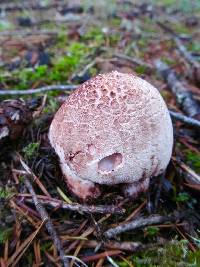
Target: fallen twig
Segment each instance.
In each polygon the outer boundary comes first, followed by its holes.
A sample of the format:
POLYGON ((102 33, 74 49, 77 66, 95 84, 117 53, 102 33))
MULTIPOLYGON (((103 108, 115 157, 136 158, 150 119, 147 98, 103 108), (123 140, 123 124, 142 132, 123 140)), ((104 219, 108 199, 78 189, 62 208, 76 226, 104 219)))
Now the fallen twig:
POLYGON ((19 3, 15 3, 17 2, 11 3, 13 2, 2 4, 1 5, 0 10, 7 11, 7 12, 9 11, 24 10, 28 9, 35 10, 44 10, 52 8, 59 8, 62 3, 60 2, 59 4, 59 1, 53 2, 47 5, 38 2, 30 1, 22 1, 19 3))
POLYGON ((175 215, 164 216, 158 215, 153 215, 149 217, 142 217, 129 222, 125 223, 113 228, 111 228, 104 233, 104 236, 109 239, 116 236, 116 235, 130 230, 134 230, 140 228, 150 225, 161 224, 159 223, 169 222, 173 222, 178 221, 184 217, 184 215, 182 214, 177 214, 175 215))
POLYGON ((45 35, 56 36, 58 35, 58 31, 54 30, 45 30, 41 29, 43 30, 23 30, 7 31, 3 31, 0 33, 0 37, 15 36, 25 36, 32 35, 30 36, 37 35, 45 35))
POLYGON ((46 222, 45 225, 47 229, 47 230, 51 237, 58 252, 62 261, 64 266, 67 267, 69 266, 69 262, 66 256, 65 255, 63 247, 60 239, 57 234, 51 221, 49 217, 47 212, 38 199, 36 194, 28 178, 26 176, 24 182, 28 190, 32 196, 35 206, 43 221, 46 222))
MULTIPOLYGON (((51 198, 50 197, 37 195, 38 198, 43 205, 46 205, 55 208, 60 208, 74 211, 81 212, 90 213, 111 214, 122 214, 126 211, 125 210, 119 207, 108 205, 102 206, 104 205, 93 206, 83 205, 76 203, 72 204, 68 204, 60 200, 51 198)), ((25 197, 28 202, 32 202, 31 198, 30 197, 32 196, 25 194, 20 194, 17 196, 24 197, 25 197)))
POLYGON ((137 65, 140 65, 152 70, 153 68, 154 67, 150 64, 138 58, 133 57, 135 58, 122 54, 118 53, 113 53, 113 56, 117 57, 117 58, 125 60, 137 65))
POLYGON ((46 86, 38 88, 33 89, 19 90, 1 90, 0 88, 0 95, 26 95, 39 93, 43 92, 52 91, 57 91, 55 90, 61 91, 65 91, 69 90, 69 91, 73 90, 77 88, 77 85, 63 85, 59 84, 61 85, 54 85, 46 86))
MULTIPOLYGON (((48 192, 45 187, 37 176, 33 173, 29 167, 23 160, 21 156, 22 155, 17 154, 19 158, 20 162, 24 169, 25 169, 27 175, 28 174, 33 180, 33 182, 35 182, 41 190, 46 196, 51 197, 49 193, 48 192)), ((23 172, 22 170, 22 174, 24 174, 23 172)))
POLYGON ((192 184, 185 183, 183 184, 193 189, 200 191, 200 185, 192 184))
POLYGON ((178 120, 185 123, 186 124, 190 126, 199 127, 200 127, 200 121, 189 117, 184 115, 183 114, 172 111, 169 111, 172 118, 176 120, 178 120))
POLYGON ((189 174, 189 176, 187 176, 187 180, 188 180, 193 183, 199 185, 200 185, 200 175, 198 174, 188 166, 184 163, 182 161, 178 160, 174 157, 172 157, 173 161, 174 161, 178 164, 181 169, 189 174))
POLYGON ((162 29, 170 34, 173 38, 174 42, 175 42, 179 52, 190 65, 191 65, 192 69, 193 70, 189 70, 192 72, 193 79, 198 83, 200 83, 200 65, 198 61, 196 61, 196 60, 192 55, 182 43, 179 37, 179 35, 174 32, 170 27, 166 25, 161 22, 157 22, 157 23, 162 29))
POLYGON ((167 64, 160 60, 156 60, 155 63, 156 68, 163 78, 167 83, 172 92, 176 97, 176 99, 178 103, 186 114, 194 118, 200 119, 200 107, 198 103, 193 97, 191 93, 187 89, 181 81, 177 78, 176 73, 172 70, 170 68, 167 64))
MULTIPOLYGON (((197 73, 195 74, 200 74, 200 65, 186 48, 181 42, 179 39, 180 38, 174 38, 174 40, 176 44, 179 51, 187 61, 188 62, 191 64, 194 69, 194 74, 197 73)), ((196 76, 194 77, 197 79, 200 79, 200 77, 196 76)), ((199 81, 200 81, 200 80, 197 80, 199 81)))
POLYGON ((102 47, 101 50, 103 52, 110 52, 113 57, 116 57, 123 60, 128 61, 133 64, 146 67, 146 68, 151 70, 154 69, 154 66, 138 58, 134 57, 133 57, 126 55, 116 52, 113 53, 111 50, 105 47, 102 47))

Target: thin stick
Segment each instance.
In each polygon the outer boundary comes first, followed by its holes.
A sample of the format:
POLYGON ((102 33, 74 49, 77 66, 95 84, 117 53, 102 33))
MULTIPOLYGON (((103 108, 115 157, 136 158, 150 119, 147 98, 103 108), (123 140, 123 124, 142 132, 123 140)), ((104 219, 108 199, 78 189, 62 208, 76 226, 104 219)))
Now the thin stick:
POLYGON ((47 30, 43 29, 41 30, 21 30, 7 31, 3 31, 0 33, 0 37, 15 36, 27 36, 32 35, 30 36, 39 35, 57 36, 58 35, 58 31, 56 30, 47 30))
POLYGON ((181 169, 185 171, 191 176, 190 180, 193 180, 191 181, 197 184, 200 185, 200 175, 198 174, 192 169, 184 163, 182 161, 178 160, 174 157, 172 157, 173 161, 174 161, 179 165, 181 169))
POLYGON ((134 57, 134 58, 130 56, 116 52, 112 53, 113 52, 109 49, 105 47, 102 47, 101 50, 103 52, 110 52, 114 58, 115 57, 116 57, 123 60, 129 61, 130 63, 143 66, 149 69, 154 69, 153 65, 150 64, 138 58, 134 57))
POLYGON ((40 10, 45 11, 51 9, 59 9, 63 8, 68 7, 67 3, 66 1, 62 1, 56 0, 57 1, 52 1, 46 2, 49 4, 43 4, 43 2, 37 1, 26 1, 14 2, 16 1, 6 3, 2 3, 0 9, 1 10, 8 12, 17 11, 21 11, 29 9, 32 10, 40 10))
POLYGON ((23 160, 21 156, 21 154, 20 156, 17 152, 17 154, 19 157, 20 162, 22 165, 26 172, 26 174, 30 174, 29 175, 33 180, 33 182, 35 182, 41 190, 46 196, 51 197, 51 196, 48 192, 45 187, 40 180, 32 171, 29 167, 23 160))
POLYGON ((170 110, 169 112, 172 118, 176 120, 178 120, 185 123, 186 124, 190 126, 199 127, 200 127, 200 121, 189 117, 177 112, 172 111, 170 110))
POLYGON ((175 37, 174 40, 175 42, 179 52, 190 65, 190 73, 192 73, 192 77, 199 85, 200 81, 200 64, 192 55, 186 48, 182 43, 179 38, 175 37))
POLYGON ((42 220, 46 222, 45 227, 46 225, 47 230, 51 237, 58 252, 63 263, 64 267, 68 267, 69 266, 69 262, 65 255, 63 247, 61 241, 58 236, 55 230, 52 222, 49 217, 47 212, 38 199, 36 194, 28 178, 26 176, 24 182, 28 190, 32 196, 33 200, 34 203, 37 210, 40 215, 42 220))
MULTIPOLYGON (((49 198, 51 197, 42 196, 38 195, 37 197, 43 205, 46 205, 55 208, 60 208, 74 211, 81 212, 90 213, 111 214, 122 214, 126 211, 125 210, 119 207, 114 206, 110 205, 104 205, 106 206, 100 205, 96 206, 92 205, 93 206, 83 205, 76 203, 69 204, 63 201, 57 199, 49 198)), ((23 193, 23 197, 28 197, 27 201, 32 203, 32 199, 29 198, 32 196, 24 195, 23 193)))
POLYGON ((123 54, 117 53, 113 53, 113 56, 117 57, 117 58, 125 60, 137 65, 142 66, 143 66, 149 69, 153 69, 153 66, 150 64, 138 58, 129 57, 129 56, 123 54))
POLYGON ((0 88, 0 95, 26 95, 35 94, 43 92, 52 91, 65 91, 69 90, 70 91, 75 89, 79 86, 75 85, 66 85, 58 84, 60 85, 55 85, 45 86, 38 88, 33 89, 19 90, 1 90, 0 88))
POLYGON ((164 216, 158 215, 154 215, 147 217, 142 217, 132 221, 125 223, 113 228, 111 228, 104 233, 104 235, 106 238, 110 238, 114 237, 118 234, 131 230, 133 230, 144 227, 150 225, 160 224, 166 222, 173 222, 182 218, 183 218, 183 214, 179 214, 175 215, 164 216))
POLYGON ((179 39, 180 38, 175 37, 177 38, 174 38, 174 40, 176 44, 179 51, 188 62, 192 65, 197 68, 200 68, 200 66, 199 62, 197 62, 194 58, 188 51, 184 45, 183 45, 179 39))

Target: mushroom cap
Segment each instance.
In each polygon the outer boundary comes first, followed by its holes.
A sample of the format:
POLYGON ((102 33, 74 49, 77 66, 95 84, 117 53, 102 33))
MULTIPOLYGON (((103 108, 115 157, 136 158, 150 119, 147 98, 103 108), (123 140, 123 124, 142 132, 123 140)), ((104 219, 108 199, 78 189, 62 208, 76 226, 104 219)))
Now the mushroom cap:
POLYGON ((156 176, 165 170, 169 162, 171 156, 173 143, 173 130, 169 112, 163 99, 157 89, 144 80, 131 74, 125 74, 115 71, 105 74, 101 74, 87 81, 78 87, 67 99, 57 112, 50 126, 49 137, 51 144, 60 158, 61 166, 65 176, 71 176, 96 183, 104 184, 133 183, 140 180, 148 179, 152 176, 156 176))

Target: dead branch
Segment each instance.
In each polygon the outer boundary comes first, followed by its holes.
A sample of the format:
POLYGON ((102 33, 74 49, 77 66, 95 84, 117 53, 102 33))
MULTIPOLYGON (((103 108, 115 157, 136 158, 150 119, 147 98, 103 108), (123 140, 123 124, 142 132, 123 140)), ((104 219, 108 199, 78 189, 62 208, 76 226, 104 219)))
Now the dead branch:
POLYGON ((161 22, 157 22, 157 23, 164 31, 169 33, 172 36, 175 43, 179 52, 190 65, 191 65, 192 69, 190 71, 192 75, 194 80, 198 83, 200 83, 200 65, 198 61, 196 61, 196 60, 192 55, 182 43, 179 37, 179 35, 174 32, 170 27, 166 25, 161 22))
POLYGON ((188 62, 196 68, 200 68, 200 65, 194 58, 191 54, 181 42, 179 38, 175 37, 177 38, 174 38, 174 40, 176 44, 179 51, 188 62))
POLYGON ((69 91, 73 90, 77 88, 77 85, 66 85, 58 84, 60 85, 55 85, 45 86, 38 88, 33 89, 19 90, 12 90, 14 89, 8 90, 1 90, 0 88, 0 95, 27 95, 40 93, 50 91, 57 91, 55 90, 61 91, 65 91, 69 90, 69 91))
POLYGON ((38 30, 23 30, 25 29, 21 30, 7 31, 2 31, 0 35, 0 37, 15 36, 24 36, 33 35, 31 36, 36 35, 45 35, 56 36, 58 35, 58 31, 54 30, 48 30, 44 29, 38 30))
MULTIPOLYGON (((82 205, 77 203, 69 204, 57 199, 50 198, 45 196, 39 196, 38 194, 38 198, 43 205, 49 206, 53 208, 60 208, 75 211, 79 212, 83 212, 91 214, 91 213, 110 214, 122 214, 126 211, 125 210, 119 207, 108 205, 102 206, 104 205, 94 206, 82 205)), ((26 196, 28 202, 32 202, 32 201, 29 196, 26 196)), ((23 197, 25 197, 24 194, 23 197)))
POLYGON ((137 65, 146 67, 148 69, 152 70, 153 68, 154 67, 150 64, 138 58, 129 57, 129 56, 123 54, 117 53, 113 53, 113 56, 123 60, 125 60, 137 65))
POLYGON ((200 66, 199 62, 195 60, 195 59, 191 54, 181 42, 179 39, 180 38, 174 38, 174 40, 178 49, 180 53, 191 66, 193 68, 190 71, 192 75, 192 77, 199 85, 200 81, 200 66))
POLYGON ((154 69, 153 65, 150 64, 138 58, 134 57, 134 58, 130 56, 115 52, 114 53, 109 49, 105 47, 102 47, 101 50, 103 52, 110 52, 113 58, 114 57, 115 57, 129 62, 133 64, 146 67, 146 68, 151 70, 154 69))
POLYGON ((47 212, 38 199, 36 194, 28 178, 26 176, 24 182, 28 190, 32 196, 36 209, 40 215, 42 220, 42 221, 46 222, 45 225, 47 229, 47 230, 51 237, 58 252, 62 261, 64 266, 67 267, 69 266, 69 262, 66 256, 60 239, 57 234, 55 230, 52 222, 47 212))
POLYGON ((120 225, 113 228, 111 228, 104 233, 104 236, 109 239, 114 237, 118 234, 131 230, 136 230, 134 229, 142 228, 146 226, 159 224, 168 222, 172 223, 173 222, 180 221, 184 216, 183 214, 177 213, 177 214, 165 216, 157 215, 158 214, 145 218, 147 217, 142 217, 126 223, 124 223, 120 225))
POLYGON ((34 10, 47 10, 53 8, 57 8, 62 6, 65 7, 66 5, 66 3, 59 1, 53 1, 53 2, 48 4, 48 5, 43 4, 39 2, 31 1, 20 1, 19 3, 15 2, 11 3, 13 2, 2 4, 1 5, 0 10, 7 11, 17 11, 29 9, 34 10))
POLYGON ((180 36, 175 32, 173 31, 175 30, 173 30, 168 26, 160 21, 157 21, 157 25, 161 26, 159 27, 161 28, 166 32, 170 34, 171 36, 179 38, 178 37, 180 36))
POLYGON ((173 119, 178 120, 185 123, 186 124, 190 126, 199 127, 200 127, 200 121, 189 117, 177 112, 171 111, 171 110, 169 111, 172 118, 173 119))
POLYGON ((38 186, 40 189, 46 196, 51 197, 49 193, 48 192, 45 187, 40 180, 32 171, 22 158, 20 154, 17 154, 17 155, 19 158, 21 164, 25 170, 27 172, 24 174, 28 174, 30 178, 31 177, 33 179, 33 183, 34 181, 38 186))
POLYGON ((156 68, 163 78, 167 83, 172 92, 175 96, 178 103, 185 113, 191 117, 195 118, 199 120, 200 120, 200 107, 198 103, 193 97, 184 84, 177 78, 176 73, 172 70, 170 68, 167 64, 160 60, 156 60, 155 63, 156 68))
MULTIPOLYGON (((87 248, 94 248, 94 249, 101 246, 101 248, 114 250, 113 249, 125 251, 134 252, 142 251, 150 249, 161 246, 166 244, 166 242, 170 244, 171 242, 161 239, 162 240, 157 240, 157 242, 156 243, 144 244, 141 242, 123 241, 124 242, 110 241, 106 241, 104 244, 102 241, 101 245, 98 241, 94 240, 86 240, 83 246, 87 248)), ((174 242, 176 241, 171 241, 174 242)))

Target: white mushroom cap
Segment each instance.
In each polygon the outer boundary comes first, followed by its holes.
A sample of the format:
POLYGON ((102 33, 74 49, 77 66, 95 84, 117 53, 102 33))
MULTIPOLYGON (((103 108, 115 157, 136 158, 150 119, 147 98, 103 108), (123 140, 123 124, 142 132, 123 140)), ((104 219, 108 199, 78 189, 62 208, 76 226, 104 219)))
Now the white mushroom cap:
MULTIPOLYGON (((126 183, 130 184, 142 180, 148 179, 152 176, 156 176, 165 170, 169 162, 171 156, 173 143, 173 132, 171 120, 166 105, 157 89, 144 80, 131 74, 124 74, 114 71, 110 73, 99 75, 87 81, 71 94, 58 111, 55 116, 50 127, 49 137, 51 144, 54 148, 60 159, 62 169, 66 178, 73 177, 74 181, 84 180, 86 184, 92 182, 99 184, 110 184, 126 183)), ((81 195, 78 191, 74 193, 81 195)))

